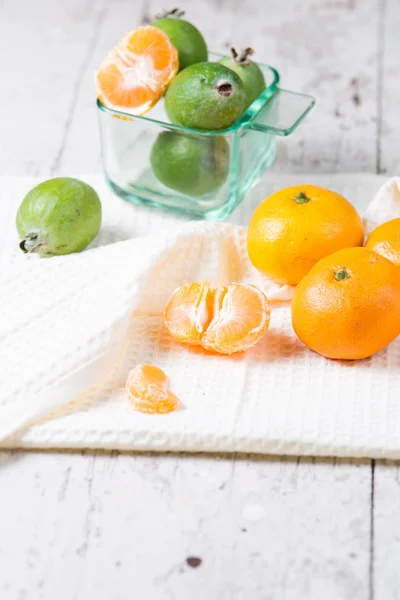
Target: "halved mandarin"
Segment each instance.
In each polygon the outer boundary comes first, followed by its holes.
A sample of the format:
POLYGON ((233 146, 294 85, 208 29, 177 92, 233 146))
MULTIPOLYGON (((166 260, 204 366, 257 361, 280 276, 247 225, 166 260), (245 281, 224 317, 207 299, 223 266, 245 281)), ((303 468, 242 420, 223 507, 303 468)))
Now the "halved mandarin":
POLYGON ((234 283, 226 287, 222 286, 212 290, 207 282, 199 283, 194 282, 178 288, 173 294, 168 303, 164 313, 165 324, 170 334, 179 341, 202 346, 207 349, 220 353, 227 354, 246 350, 255 344, 264 334, 268 328, 270 319, 270 310, 267 298, 259 289, 252 285, 234 283))
POLYGON ((170 334, 178 341, 195 345, 199 345, 206 329, 212 318, 213 312, 213 304, 214 294, 210 287, 208 282, 199 283, 195 282, 183 286, 176 289, 168 302, 164 312, 164 322, 170 334))
POLYGON ((135 409, 141 412, 155 414, 162 414, 174 411, 179 407, 179 400, 167 387, 167 378, 164 372, 156 366, 141 364, 132 369, 129 374, 126 383, 126 389, 129 398, 135 409))
POLYGON ((167 86, 178 71, 179 63, 177 50, 171 43, 168 37, 163 31, 151 26, 143 26, 131 31, 124 36, 115 48, 111 50, 97 71, 95 77, 97 94, 99 99, 105 106, 134 115, 141 115, 147 112, 162 96, 167 86))

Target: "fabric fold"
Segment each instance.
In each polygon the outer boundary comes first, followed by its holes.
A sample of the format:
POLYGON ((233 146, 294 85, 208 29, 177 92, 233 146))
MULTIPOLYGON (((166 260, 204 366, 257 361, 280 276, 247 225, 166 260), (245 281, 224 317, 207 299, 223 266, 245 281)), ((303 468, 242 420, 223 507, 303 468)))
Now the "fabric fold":
MULTIPOLYGON (((105 225, 113 225, 114 239, 98 240, 99 246, 78 254, 39 260, 36 256, 21 257, 3 245, 0 280, 0 357, 2 368, 0 379, 0 441, 3 446, 54 447, 87 447, 166 450, 280 452, 279 448, 294 448, 296 453, 328 454, 336 448, 340 455, 360 455, 360 448, 393 456, 400 447, 400 415, 391 422, 399 380, 400 354, 399 340, 377 356, 349 367, 320 358, 304 348, 294 335, 290 321, 291 286, 280 286, 257 273, 247 258, 245 226, 231 223, 189 222, 125 204, 113 196, 99 175, 86 179, 97 189, 103 202, 105 225), (214 356, 173 343, 162 324, 162 312, 172 291, 183 283, 205 279, 213 284, 237 282, 253 283, 262 289, 273 304, 271 329, 260 343, 247 354, 230 357, 214 356), (152 417, 135 413, 127 402, 122 387, 127 371, 139 362, 152 362, 167 371, 173 391, 179 396, 185 408, 173 415, 152 417), (379 439, 368 418, 373 415, 388 426, 379 439), (339 372, 347 386, 345 393, 333 382, 339 372), (130 231, 133 238, 118 241, 119 231, 130 231), (359 388, 365 390, 365 408, 360 407, 359 388), (351 408, 343 406, 344 398, 351 408)), ((364 213, 367 232, 385 220, 400 216, 400 178, 394 178, 383 185, 364 213)), ((349 198, 349 189, 364 203, 372 186, 357 175, 341 183, 338 175, 336 189, 349 198)), ((5 178, 6 195, 16 211, 19 199, 12 191, 22 184, 5 178)), ((277 186, 283 187, 290 179, 277 175, 265 185, 265 196, 277 186)), ((256 199, 243 216, 243 205, 231 220, 247 224, 256 199)), ((3 243, 16 243, 16 239, 9 237, 3 243)))

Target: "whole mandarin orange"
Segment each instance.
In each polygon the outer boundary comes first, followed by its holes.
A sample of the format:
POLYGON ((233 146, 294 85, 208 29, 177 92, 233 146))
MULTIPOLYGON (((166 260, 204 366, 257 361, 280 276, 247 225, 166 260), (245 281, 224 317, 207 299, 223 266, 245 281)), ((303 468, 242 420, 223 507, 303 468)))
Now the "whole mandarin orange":
POLYGON ((297 284, 319 260, 332 253, 343 248, 363 245, 364 231, 362 221, 354 207, 341 195, 317 186, 304 185, 285 188, 275 193, 263 201, 254 212, 249 226, 247 243, 250 260, 257 269, 277 282, 284 284, 297 284))
POLYGON ((390 261, 367 248, 354 248, 339 251, 319 261, 302 280, 295 289, 292 304, 292 321, 295 332, 303 343, 316 352, 328 358, 341 359, 361 359, 372 355, 386 346, 400 334, 400 279, 396 268, 390 261))
POLYGON ((397 266, 400 266, 400 218, 396 218, 382 224, 372 231, 367 240, 366 246, 392 262, 397 266))

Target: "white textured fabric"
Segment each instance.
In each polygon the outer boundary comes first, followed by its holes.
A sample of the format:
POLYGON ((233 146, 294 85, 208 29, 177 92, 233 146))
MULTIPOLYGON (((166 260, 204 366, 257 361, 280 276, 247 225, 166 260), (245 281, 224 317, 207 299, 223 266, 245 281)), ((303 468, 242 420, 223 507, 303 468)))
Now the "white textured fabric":
POLYGON ((365 227, 367 235, 374 229, 384 221, 385 221, 400 217, 400 177, 393 177, 383 184, 374 198, 369 204, 364 216, 365 227))
MULTIPOLYGON (((400 458, 400 339, 370 359, 356 362, 329 361, 311 352, 294 336, 290 316, 291 288, 281 288, 257 274, 245 255, 245 227, 258 201, 279 187, 307 181, 340 191, 363 212, 383 181, 380 176, 362 175, 290 176, 270 175, 230 218, 231 224, 196 222, 131 205, 113 196, 100 176, 82 177, 94 186, 102 200, 104 217, 102 231, 93 249, 75 255, 46 259, 21 254, 18 247, 14 223, 16 210, 25 192, 37 182, 31 179, 1 178, 0 313, 0 440, 4 447, 46 447, 197 451, 239 451, 265 453, 390 457, 400 458), (273 302, 270 330, 251 351, 231 357, 211 355, 173 342, 164 329, 161 314, 170 294, 180 284, 205 278, 216 284, 237 281, 255 282, 273 302), (184 409, 167 415, 147 415, 135 412, 125 396, 123 386, 128 370, 139 363, 152 363, 163 369, 168 376, 171 390, 180 398, 184 409)), ((392 180, 384 185, 366 212, 368 227, 400 215, 400 180, 392 180)))

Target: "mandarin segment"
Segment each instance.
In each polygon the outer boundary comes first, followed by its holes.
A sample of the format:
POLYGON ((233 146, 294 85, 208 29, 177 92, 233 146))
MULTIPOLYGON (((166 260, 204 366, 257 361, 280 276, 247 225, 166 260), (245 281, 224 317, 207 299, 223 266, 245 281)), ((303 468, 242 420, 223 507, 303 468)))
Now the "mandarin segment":
POLYGON ((264 334, 268 328, 270 317, 270 310, 268 301, 264 294, 255 286, 234 283, 226 287, 222 285, 215 289, 210 288, 208 284, 195 282, 176 289, 168 303, 164 313, 165 324, 170 334, 179 341, 202 346, 209 350, 224 354, 229 354, 246 350, 255 344, 264 334))
POLYGON ((150 62, 149 67, 154 70, 155 74, 166 86, 175 74, 174 70, 178 65, 178 56, 177 51, 170 41, 168 36, 157 28, 150 26, 141 26, 127 33, 121 40, 117 47, 125 54, 128 65, 141 57, 143 58, 143 66, 147 66, 144 61, 150 62))
POLYGON ((156 94, 143 82, 136 81, 133 86, 134 79, 129 81, 132 71, 122 58, 118 51, 112 50, 100 67, 96 75, 97 90, 98 96, 102 103, 108 107, 124 110, 133 114, 142 114, 148 111, 158 99, 156 94))
POLYGON ((97 71, 95 77, 97 94, 99 99, 105 106, 135 115, 141 115, 145 113, 160 99, 168 85, 177 72, 178 68, 178 54, 165 33, 153 26, 143 26, 131 31, 125 35, 116 47, 111 50, 97 71))
POLYGON ((226 354, 242 351, 252 347, 264 334, 268 328, 270 319, 270 310, 268 301, 265 295, 253 285, 245 285, 234 283, 227 288, 220 286, 217 290, 215 295, 216 299, 214 305, 214 316, 202 340, 202 345, 207 349, 226 354))
POLYGON ((152 414, 162 414, 174 411, 179 407, 179 402, 176 396, 167 389, 167 378, 164 372, 160 369, 152 365, 137 365, 129 374, 126 383, 126 390, 129 398, 135 409, 141 412, 152 414))
POLYGON ((212 310, 213 294, 208 283, 206 282, 199 283, 195 282, 183 286, 176 289, 172 295, 164 311, 164 322, 170 334, 176 339, 181 342, 198 345, 212 317, 212 310))

